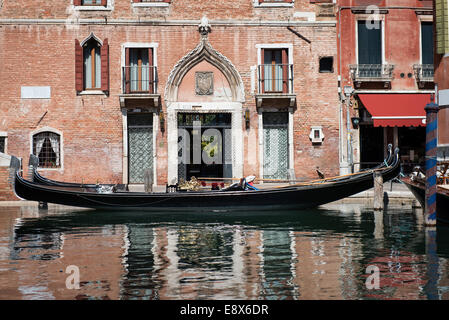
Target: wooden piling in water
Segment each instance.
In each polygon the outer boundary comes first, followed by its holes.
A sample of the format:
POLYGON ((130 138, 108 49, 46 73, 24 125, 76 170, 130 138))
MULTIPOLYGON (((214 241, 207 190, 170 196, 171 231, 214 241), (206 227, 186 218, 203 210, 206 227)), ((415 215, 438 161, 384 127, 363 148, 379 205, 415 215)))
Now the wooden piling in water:
POLYGON ((375 211, 380 211, 384 209, 383 192, 383 178, 381 172, 377 171, 375 171, 374 173, 373 171, 374 187, 374 193, 373 206, 375 211))

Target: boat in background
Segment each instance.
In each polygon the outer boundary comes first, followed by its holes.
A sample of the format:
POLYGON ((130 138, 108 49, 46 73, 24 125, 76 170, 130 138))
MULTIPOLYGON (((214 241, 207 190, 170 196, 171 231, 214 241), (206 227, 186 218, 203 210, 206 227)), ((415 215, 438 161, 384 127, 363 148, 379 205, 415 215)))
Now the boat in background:
MULTIPOLYGON (((437 221, 447 224, 449 224, 449 185, 443 185, 439 184, 437 187, 436 201, 437 221)), ((425 178, 419 176, 419 173, 416 173, 409 177, 403 177, 399 180, 407 186, 407 187, 413 194, 420 204, 424 211, 425 209, 425 197, 426 183, 425 178)))
POLYGON ((184 191, 170 192, 132 192, 120 191, 88 185, 45 185, 24 179, 20 173, 20 161, 12 155, 11 164, 14 175, 14 189, 17 196, 27 200, 88 208, 114 210, 128 210, 135 209, 149 211, 188 211, 209 210, 213 208, 228 210, 248 210, 301 209, 310 208, 338 200, 366 190, 374 186, 373 173, 377 171, 381 174, 385 182, 397 177, 400 171, 399 149, 395 148, 394 155, 375 168, 357 173, 342 176, 285 186, 279 186, 265 189, 253 190, 245 190, 245 178, 233 188, 229 187, 219 190, 184 191))

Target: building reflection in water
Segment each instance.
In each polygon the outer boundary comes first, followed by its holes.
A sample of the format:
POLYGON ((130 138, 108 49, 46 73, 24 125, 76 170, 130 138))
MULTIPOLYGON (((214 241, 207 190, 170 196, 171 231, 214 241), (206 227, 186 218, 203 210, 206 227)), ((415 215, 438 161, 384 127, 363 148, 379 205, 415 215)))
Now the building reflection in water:
POLYGON ((0 299, 334 299, 427 299, 431 298, 448 299, 448 252, 443 252, 437 259, 425 250, 425 238, 422 230, 418 230, 413 214, 391 214, 385 215, 357 210, 353 216, 348 212, 321 211, 301 216, 290 214, 280 215, 276 222, 270 216, 260 219, 249 217, 238 218, 214 216, 210 219, 163 216, 155 216, 89 212, 38 215, 34 210, 15 208, 2 210, 0 218, 0 299), (366 269, 370 265, 377 265, 380 271, 380 290, 368 290, 365 285, 366 269), (80 290, 66 289, 66 267, 74 264, 80 269, 80 290))

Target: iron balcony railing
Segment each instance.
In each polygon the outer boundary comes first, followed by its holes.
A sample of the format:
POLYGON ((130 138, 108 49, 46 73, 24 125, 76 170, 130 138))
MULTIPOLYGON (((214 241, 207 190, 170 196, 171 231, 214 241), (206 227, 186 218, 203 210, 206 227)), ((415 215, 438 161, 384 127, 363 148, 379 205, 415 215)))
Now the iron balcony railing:
POLYGON ((157 93, 157 85, 158 81, 157 68, 156 66, 123 66, 122 69, 123 89, 123 93, 128 94, 138 93, 155 94, 157 93))
POLYGON ((390 81, 393 77, 393 73, 394 65, 390 64, 359 64, 355 65, 350 65, 350 70, 353 81, 390 81))
POLYGON ((282 93, 286 94, 293 93, 293 64, 265 64, 261 65, 258 65, 258 93, 282 93))
POLYGON ((433 82, 434 80, 434 65, 432 64, 414 64, 413 67, 417 81, 422 82, 433 82))

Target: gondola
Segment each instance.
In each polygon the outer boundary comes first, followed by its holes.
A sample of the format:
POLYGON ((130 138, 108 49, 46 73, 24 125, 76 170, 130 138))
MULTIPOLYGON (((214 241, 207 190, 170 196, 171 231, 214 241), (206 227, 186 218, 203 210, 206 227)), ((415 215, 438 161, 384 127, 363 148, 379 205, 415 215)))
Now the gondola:
MULTIPOLYGON (((437 216, 437 221, 441 222, 445 224, 449 224, 449 190, 441 186, 437 186, 436 206, 437 216)), ((413 179, 409 177, 404 177, 400 179, 407 187, 413 194, 420 204, 423 209, 425 208, 425 182, 420 179, 413 179)))
POLYGON ((250 210, 254 211, 280 209, 302 209, 314 207, 341 199, 373 187, 373 172, 376 170, 382 174, 384 181, 388 181, 396 177, 400 173, 399 150, 396 148, 392 161, 386 166, 381 166, 372 170, 346 176, 339 180, 329 181, 319 181, 266 189, 254 190, 245 190, 229 188, 215 191, 209 190, 202 191, 156 192, 149 193, 141 192, 103 192, 97 188, 76 188, 64 186, 48 186, 26 180, 20 175, 18 158, 11 156, 11 166, 14 171, 14 191, 19 198, 28 200, 95 209, 116 210, 174 211, 209 210, 215 208, 226 210, 250 210))
MULTIPOLYGON (((38 169, 39 160, 38 157, 33 154, 30 154, 29 162, 29 166, 31 171, 32 181, 39 184, 43 185, 52 186, 69 187, 78 188, 93 188, 93 189, 101 187, 112 188, 118 191, 128 191, 127 185, 123 184, 111 184, 75 183, 52 180, 47 178, 40 175, 37 169, 38 169)), ((376 167, 359 172, 360 174, 365 173, 370 173, 372 169, 377 169, 388 166, 393 160, 393 151, 392 144, 388 144, 388 150, 386 159, 376 167)), ((350 175, 341 176, 314 180, 314 182, 329 182, 341 180, 346 180, 352 177, 350 175)))
POLYGON ((37 169, 38 169, 39 160, 37 156, 33 154, 30 154, 29 163, 29 167, 31 171, 32 181, 39 184, 43 185, 52 186, 69 187, 78 188, 97 188, 100 186, 108 187, 109 188, 113 188, 116 190, 127 191, 127 186, 123 184, 104 184, 94 183, 78 183, 57 181, 49 179, 40 175, 37 169))

